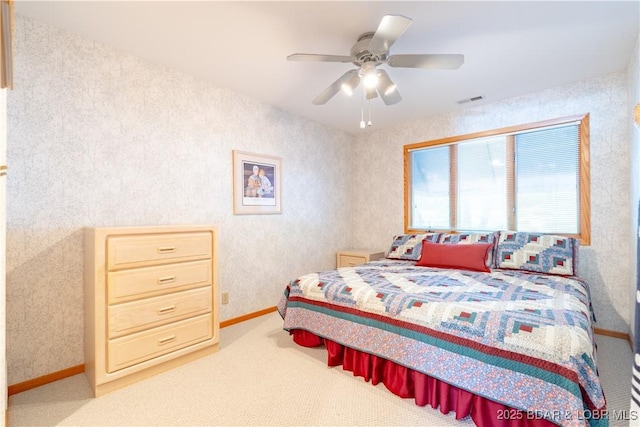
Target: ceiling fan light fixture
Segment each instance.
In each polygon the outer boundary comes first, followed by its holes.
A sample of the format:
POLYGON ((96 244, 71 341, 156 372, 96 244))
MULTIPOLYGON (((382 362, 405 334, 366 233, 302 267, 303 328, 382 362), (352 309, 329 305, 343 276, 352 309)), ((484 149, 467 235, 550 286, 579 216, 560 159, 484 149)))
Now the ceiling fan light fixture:
POLYGON ((391 95, 397 88, 397 86, 387 78, 388 79, 381 78, 380 81, 380 87, 378 88, 381 93, 385 96, 391 95))
POLYGON ((343 83, 341 86, 342 91, 348 95, 348 96, 352 96, 353 94, 353 90, 347 83, 343 83))
POLYGON ((375 88, 377 85, 379 80, 375 66, 375 62, 366 62, 361 66, 362 73, 363 83, 366 88, 375 88))
POLYGON ((379 85, 378 90, 385 96, 391 95, 396 89, 396 85, 393 82, 389 77, 387 73, 382 70, 378 72, 379 81, 379 85))
POLYGON ((363 81, 364 81, 364 85, 368 88, 374 88, 377 86, 378 82, 378 78, 374 73, 370 73, 365 75, 363 81))
POLYGON ((353 74, 349 80, 341 84, 341 90, 349 96, 352 96, 356 87, 358 86, 360 79, 360 78, 357 74, 353 74))

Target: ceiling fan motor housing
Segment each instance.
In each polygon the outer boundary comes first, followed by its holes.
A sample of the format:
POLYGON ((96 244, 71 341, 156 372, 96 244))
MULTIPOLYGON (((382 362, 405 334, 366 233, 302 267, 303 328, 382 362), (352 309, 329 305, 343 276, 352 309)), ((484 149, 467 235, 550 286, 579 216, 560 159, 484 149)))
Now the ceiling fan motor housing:
POLYGON ((386 62, 387 58, 387 53, 381 53, 373 52, 369 50, 370 41, 374 34, 374 32, 367 32, 360 35, 357 42, 353 46, 350 52, 352 59, 352 63, 358 66, 362 66, 366 62, 374 62, 376 66, 386 62))

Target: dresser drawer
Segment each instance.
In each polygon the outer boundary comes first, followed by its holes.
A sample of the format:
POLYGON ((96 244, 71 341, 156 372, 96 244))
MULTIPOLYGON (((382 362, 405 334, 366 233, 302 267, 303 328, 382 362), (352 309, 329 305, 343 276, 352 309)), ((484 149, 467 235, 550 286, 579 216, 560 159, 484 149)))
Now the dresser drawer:
POLYGON ((189 346, 212 338, 213 334, 212 328, 213 324, 211 314, 207 314, 145 331, 110 340, 108 344, 108 351, 107 372, 113 372, 189 346))
POLYGON ((113 338, 153 327, 160 326, 172 322, 194 316, 211 312, 212 307, 211 286, 177 293, 120 304, 108 307, 109 338, 113 338))
POLYGON ((149 297, 212 284, 212 264, 210 260, 181 263, 119 271, 108 273, 107 288, 108 303, 111 304, 128 301, 139 298, 149 297))
POLYGON ((110 236, 107 240, 107 270, 112 270, 159 264, 171 262, 185 261, 195 259, 210 258, 212 254, 212 234, 207 232, 195 232, 191 233, 175 233, 120 236, 110 236))

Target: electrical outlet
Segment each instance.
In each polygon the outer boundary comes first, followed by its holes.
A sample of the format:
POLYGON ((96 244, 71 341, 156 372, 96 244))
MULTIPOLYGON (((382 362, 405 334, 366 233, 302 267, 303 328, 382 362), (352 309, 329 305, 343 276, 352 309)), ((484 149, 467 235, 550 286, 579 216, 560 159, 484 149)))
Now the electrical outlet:
POLYGON ((222 292, 221 299, 221 303, 224 305, 229 303, 229 293, 225 293, 227 292, 223 293, 222 292))

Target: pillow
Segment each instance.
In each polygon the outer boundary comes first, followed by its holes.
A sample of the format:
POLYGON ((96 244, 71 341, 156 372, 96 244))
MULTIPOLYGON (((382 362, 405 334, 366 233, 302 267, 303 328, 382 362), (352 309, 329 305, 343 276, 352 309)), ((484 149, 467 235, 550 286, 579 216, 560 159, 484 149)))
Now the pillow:
POLYGON ((394 239, 387 255, 387 258, 394 259, 410 260, 417 261, 420 257, 422 246, 422 240, 428 240, 432 242, 437 242, 440 233, 425 233, 423 234, 406 234, 394 236, 394 239))
POLYGON ((491 248, 487 251, 486 266, 491 268, 495 268, 494 257, 494 246, 498 232, 474 232, 452 233, 444 233, 440 235, 439 243, 446 244, 471 244, 480 243, 491 244, 491 248))
POLYGON ((499 237, 496 252, 496 267, 504 269, 515 269, 557 275, 577 275, 579 240, 565 236, 523 232, 501 231, 499 237))
POLYGON ((431 243, 425 240, 423 244, 421 257, 416 266, 444 268, 461 269, 474 271, 491 272, 487 266, 486 261, 488 251, 494 246, 490 243, 477 243, 456 245, 431 243))

